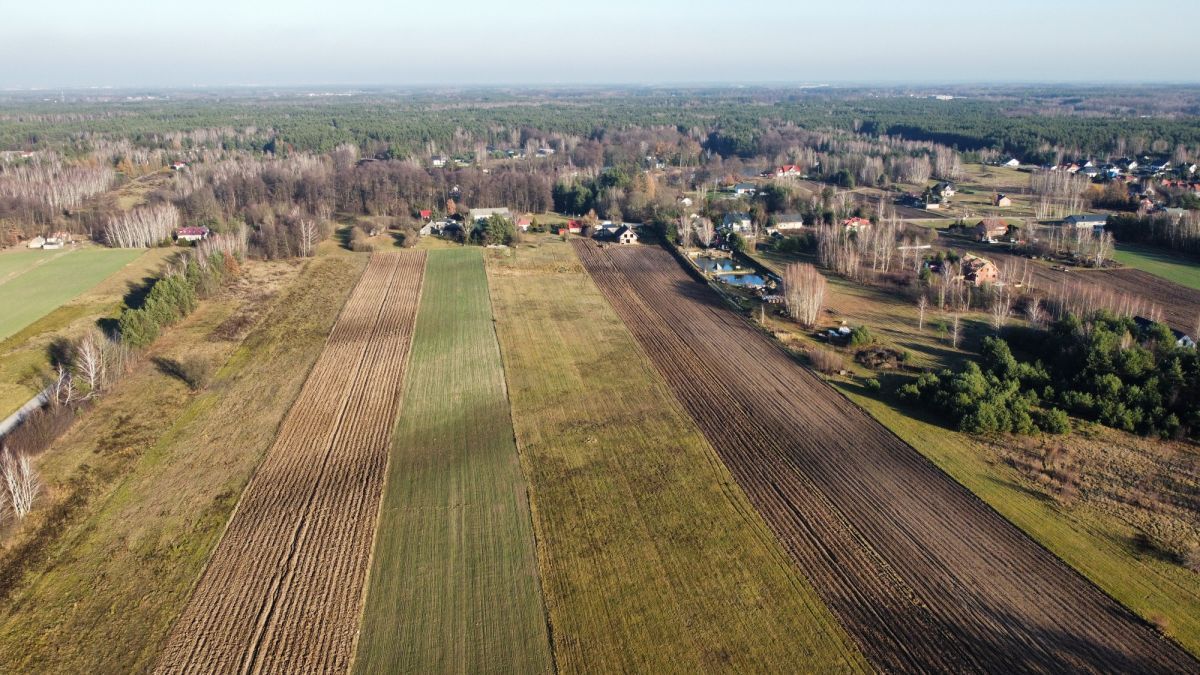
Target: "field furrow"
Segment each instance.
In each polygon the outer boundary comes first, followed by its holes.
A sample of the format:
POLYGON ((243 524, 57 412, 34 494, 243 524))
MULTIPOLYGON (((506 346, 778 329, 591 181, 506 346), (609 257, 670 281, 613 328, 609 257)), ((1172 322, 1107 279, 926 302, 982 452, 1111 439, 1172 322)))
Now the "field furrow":
POLYGON ((363 588, 388 451, 388 439, 398 407, 408 349, 424 271, 424 254, 407 253, 374 255, 353 294, 346 303, 325 348, 266 457, 246 489, 222 539, 172 633, 159 664, 160 671, 321 672, 347 670, 355 642, 363 588))
POLYGON ((575 249, 591 274, 797 563, 870 658, 882 669, 899 671, 1184 672, 1198 667, 1193 659, 1059 561, 809 371, 797 365, 787 353, 723 305, 713 291, 689 278, 667 252, 652 247, 614 248, 578 240, 575 249))

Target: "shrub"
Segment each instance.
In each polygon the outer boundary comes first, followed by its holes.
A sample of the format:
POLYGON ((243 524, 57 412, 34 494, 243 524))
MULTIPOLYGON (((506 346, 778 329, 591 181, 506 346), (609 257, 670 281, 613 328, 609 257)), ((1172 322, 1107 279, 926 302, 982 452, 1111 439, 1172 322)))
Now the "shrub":
POLYGON ((840 354, 826 349, 818 348, 813 348, 808 353, 809 358, 814 368, 823 373, 830 374, 838 372, 842 370, 844 366, 844 359, 840 354))
POLYGON ((881 384, 877 378, 867 378, 863 383, 865 388, 869 391, 874 392, 878 392, 881 388, 881 384))
POLYGON ((866 326, 860 326, 852 329, 849 338, 849 346, 857 346, 866 345, 871 343, 875 340, 866 326))
POLYGON ((1057 408, 1052 408, 1048 410, 1040 409, 1033 411, 1033 417, 1037 428, 1046 433, 1055 434, 1065 434, 1069 433, 1071 428, 1069 418, 1065 411, 1057 408))

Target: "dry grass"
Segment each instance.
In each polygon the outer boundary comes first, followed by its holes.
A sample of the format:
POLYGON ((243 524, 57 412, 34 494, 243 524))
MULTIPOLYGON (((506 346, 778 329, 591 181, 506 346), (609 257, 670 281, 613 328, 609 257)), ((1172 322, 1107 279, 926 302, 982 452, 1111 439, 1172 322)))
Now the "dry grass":
POLYGON ((539 246, 489 254, 489 278, 522 464, 528 478, 543 586, 557 667, 564 672, 591 671, 696 672, 711 670, 772 670, 784 664, 816 671, 861 670, 866 664, 806 580, 797 571, 718 458, 588 276, 583 274, 569 246, 551 237, 538 237, 539 246))
POLYGON ((148 669, 169 626, 187 596, 250 472, 274 437, 276 426, 295 396, 362 264, 358 259, 313 261, 294 283, 296 268, 279 263, 248 266, 244 279, 164 334, 150 355, 177 359, 189 354, 223 364, 205 393, 193 392, 146 361, 115 387, 37 462, 48 493, 20 530, 8 534, 0 560, 0 589, 7 601, 0 603, 0 669, 9 672, 128 672, 148 669), (267 319, 240 345, 206 340, 212 329, 238 309, 243 289, 275 284, 288 288, 267 319))

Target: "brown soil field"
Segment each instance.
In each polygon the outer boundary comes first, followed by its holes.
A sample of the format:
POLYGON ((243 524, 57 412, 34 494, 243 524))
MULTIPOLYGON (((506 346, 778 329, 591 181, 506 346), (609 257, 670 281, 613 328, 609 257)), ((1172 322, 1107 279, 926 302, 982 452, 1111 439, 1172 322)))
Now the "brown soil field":
POLYGON ((1161 314, 1161 319, 1171 327, 1189 334, 1195 331, 1200 313, 1200 291, 1173 282, 1145 271, 1132 268, 1110 269, 1097 269, 1077 268, 1069 272, 1053 269, 1050 265, 1005 252, 997 248, 975 242, 963 237, 947 238, 939 242, 939 247, 969 251, 990 259, 1000 265, 1014 265, 1016 269, 1028 271, 1030 285, 1036 290, 1052 295, 1065 284, 1088 284, 1115 295, 1141 299, 1148 311, 1156 311, 1161 314))
POLYGON ((392 429, 396 417, 424 270, 425 253, 408 252, 375 255, 346 303, 322 353, 260 467, 247 486, 223 536, 169 638, 158 665, 159 672, 346 672, 353 654, 392 429))
POLYGON ((648 247, 603 247, 578 239, 575 247, 585 266, 801 569, 874 664, 885 671, 998 672, 1195 672, 1200 663, 1081 577, 808 370, 799 366, 783 348, 728 309, 711 289, 689 277, 665 250, 648 247))

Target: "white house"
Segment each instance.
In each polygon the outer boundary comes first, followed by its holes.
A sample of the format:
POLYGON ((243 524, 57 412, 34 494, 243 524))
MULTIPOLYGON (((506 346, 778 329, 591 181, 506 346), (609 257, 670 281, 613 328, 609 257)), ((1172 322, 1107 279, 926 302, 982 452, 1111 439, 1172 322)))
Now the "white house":
POLYGON ((33 249, 41 248, 46 244, 46 239, 41 236, 37 236, 30 240, 28 244, 27 243, 28 248, 33 249))
POLYGON ((757 186, 752 183, 738 183, 733 188, 733 193, 740 196, 745 195, 753 196, 757 191, 757 186))
POLYGON ((1000 166, 1011 168, 1017 168, 1020 166, 1020 162, 1015 158, 1010 158, 1000 163, 1000 166))
POLYGON ((744 212, 731 212, 724 215, 722 227, 731 232, 741 234, 749 233, 751 229, 751 219, 749 214, 744 212))
POLYGON ((614 234, 614 239, 618 244, 625 245, 635 244, 639 241, 637 235, 631 227, 627 225, 622 225, 614 234))
POLYGON ((775 223, 774 228, 778 231, 783 232, 800 230, 805 227, 802 215, 798 214, 779 214, 775 216, 775 223))
POLYGON ((1107 222, 1107 215, 1101 214, 1077 214, 1066 217, 1063 223, 1068 226, 1081 229, 1086 228, 1094 228, 1098 226, 1103 227, 1107 222))
POLYGON ((179 228, 176 232, 176 240, 183 241, 193 242, 205 239, 209 233, 208 227, 200 227, 192 226, 179 228))
POLYGON ((498 215, 511 221, 512 217, 509 209, 505 207, 499 207, 495 208, 480 208, 470 209, 468 221, 474 223, 487 219, 494 215, 498 215))
POLYGON ((441 168, 446 166, 448 162, 448 158, 444 156, 435 156, 431 158, 431 165, 435 168, 441 168))

